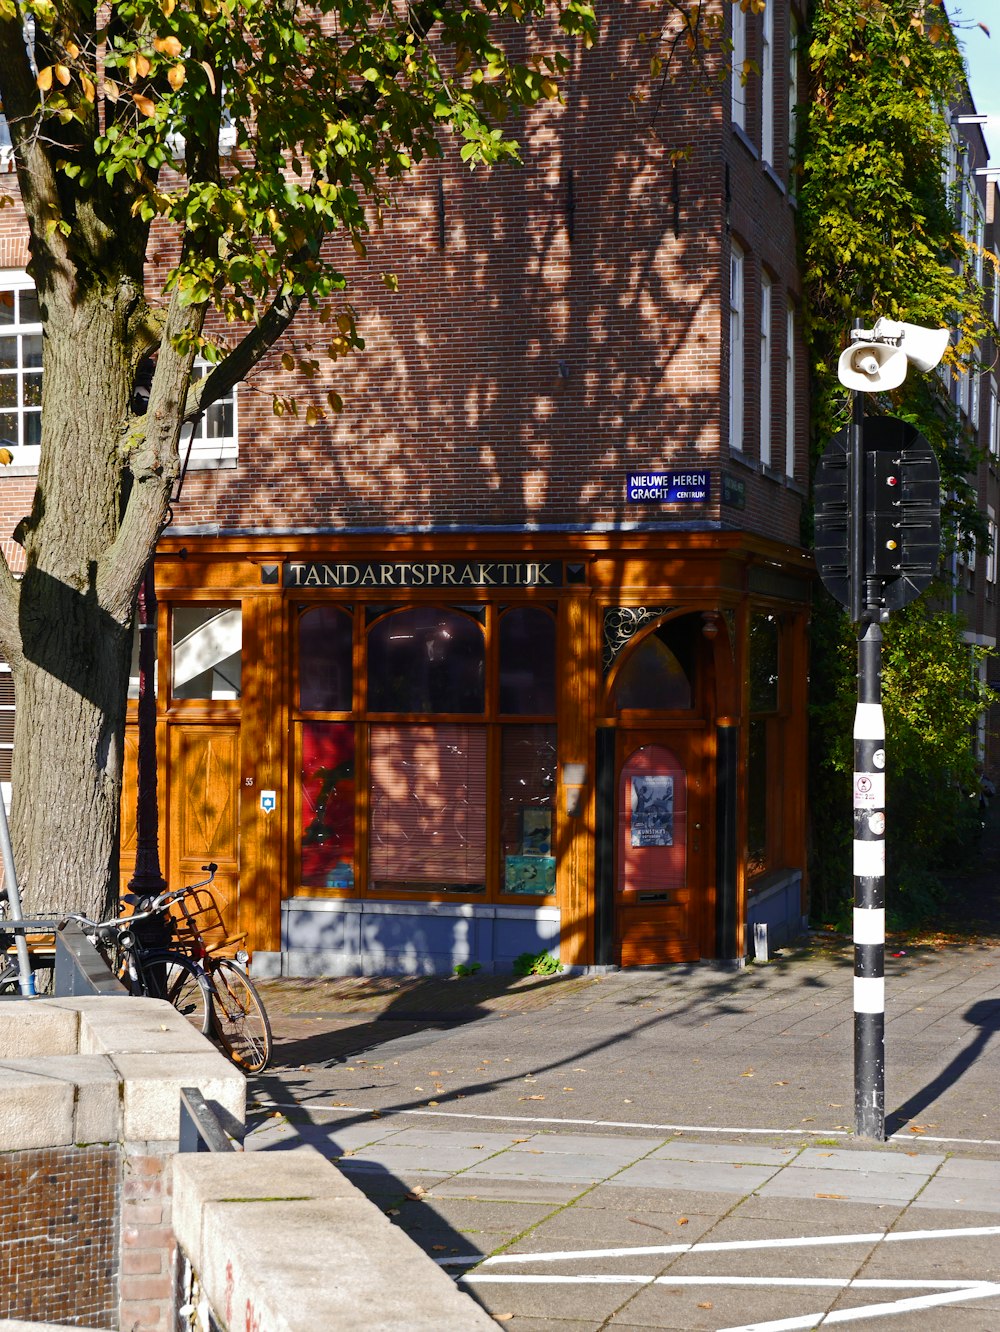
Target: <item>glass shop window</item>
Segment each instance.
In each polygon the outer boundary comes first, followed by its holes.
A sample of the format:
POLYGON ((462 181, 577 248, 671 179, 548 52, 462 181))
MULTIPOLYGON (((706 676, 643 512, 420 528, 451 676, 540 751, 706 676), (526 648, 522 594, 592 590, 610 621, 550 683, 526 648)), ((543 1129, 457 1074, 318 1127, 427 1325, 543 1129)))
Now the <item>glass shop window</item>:
POLYGON ((368 711, 408 714, 461 713, 483 714, 485 707, 485 641, 483 627, 473 616, 450 608, 418 607, 392 612, 374 623, 368 632, 368 711))
POLYGON ((350 722, 305 721, 301 729, 301 879, 306 887, 354 888, 355 826, 355 724, 350 722))
POLYGON ((654 632, 646 636, 629 655, 621 668, 614 685, 615 710, 641 710, 662 711, 689 710, 693 705, 693 658, 690 629, 685 617, 665 622, 654 632))
POLYGON ((500 785, 501 823, 502 891, 507 893, 549 896, 555 893, 555 850, 553 838, 553 818, 557 771, 556 729, 554 725, 505 726, 502 731, 500 785))
POLYGON ((191 700, 235 700, 241 697, 242 618, 240 607, 199 604, 185 607, 180 605, 173 609, 171 624, 171 692, 173 698, 191 700))
POLYGON ((298 628, 299 658, 299 706, 302 711, 351 711, 353 698, 353 617, 347 610, 331 606, 321 606, 305 610, 300 616, 298 628))
POLYGON ((556 624, 552 614, 541 608, 527 606, 508 609, 500 618, 499 712, 505 715, 542 715, 555 713, 556 624))

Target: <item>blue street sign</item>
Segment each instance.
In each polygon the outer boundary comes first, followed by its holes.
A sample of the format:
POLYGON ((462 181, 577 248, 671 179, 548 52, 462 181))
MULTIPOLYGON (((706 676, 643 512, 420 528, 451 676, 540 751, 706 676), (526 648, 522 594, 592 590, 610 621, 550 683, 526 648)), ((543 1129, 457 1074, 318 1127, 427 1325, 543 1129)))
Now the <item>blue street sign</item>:
POLYGON ((709 501, 711 484, 709 470, 694 471, 675 471, 644 473, 628 473, 627 498, 629 502, 664 503, 701 503, 709 501))

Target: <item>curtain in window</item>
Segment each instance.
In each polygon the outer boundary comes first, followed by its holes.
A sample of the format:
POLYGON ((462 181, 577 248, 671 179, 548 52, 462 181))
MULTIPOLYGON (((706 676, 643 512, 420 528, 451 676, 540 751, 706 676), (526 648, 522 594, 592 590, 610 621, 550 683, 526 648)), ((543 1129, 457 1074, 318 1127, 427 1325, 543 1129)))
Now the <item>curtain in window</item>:
POLYGON ((370 880, 374 887, 476 892, 485 890, 486 850, 486 727, 463 725, 372 725, 370 732, 369 770, 370 792, 370 880))

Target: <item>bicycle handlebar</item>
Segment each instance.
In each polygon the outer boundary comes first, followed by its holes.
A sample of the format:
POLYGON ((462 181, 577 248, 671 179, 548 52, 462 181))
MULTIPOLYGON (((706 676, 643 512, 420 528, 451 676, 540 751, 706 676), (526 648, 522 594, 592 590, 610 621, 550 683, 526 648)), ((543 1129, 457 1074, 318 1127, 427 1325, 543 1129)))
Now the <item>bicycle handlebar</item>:
POLYGON ((117 929, 123 929, 165 911, 173 902, 178 900, 190 891, 205 886, 213 881, 218 865, 213 861, 201 868, 208 873, 208 879, 174 890, 165 892, 149 900, 146 908, 142 911, 136 911, 126 916, 121 916, 103 921, 95 921, 79 913, 67 913, 59 922, 60 927, 70 921, 75 921, 83 927, 101 934, 110 933, 117 929))

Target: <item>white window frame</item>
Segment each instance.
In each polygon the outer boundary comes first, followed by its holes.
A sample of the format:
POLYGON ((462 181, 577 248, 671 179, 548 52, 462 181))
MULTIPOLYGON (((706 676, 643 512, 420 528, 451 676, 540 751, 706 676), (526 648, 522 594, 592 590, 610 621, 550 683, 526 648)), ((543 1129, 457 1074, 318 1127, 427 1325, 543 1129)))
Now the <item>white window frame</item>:
MULTIPOLYGON (((38 322, 2 326, 5 340, 16 341, 18 352, 16 369, 0 371, 0 375, 4 380, 16 382, 16 404, 0 408, 3 413, 13 411, 17 416, 16 440, 0 427, 0 438, 13 452, 13 463, 0 469, 0 475, 20 474, 37 471, 40 455, 40 444, 23 444, 25 417, 38 418, 40 428, 41 407, 25 407, 23 401, 23 388, 24 368, 21 364, 24 337, 42 337, 42 323, 38 322)), ((0 270, 0 293, 34 292, 34 283, 23 270, 0 270)))
POLYGON ((774 104, 775 90, 774 67, 774 3, 767 3, 764 8, 761 25, 761 156, 764 163, 772 164, 774 160, 774 104))
POLYGON ((785 375, 786 406, 785 437, 785 472, 788 477, 794 478, 796 459, 796 409, 797 405, 796 382, 796 319, 794 307, 789 303, 786 313, 786 352, 785 375))
POLYGON ((991 378, 989 390, 989 413, 988 448, 992 457, 1000 459, 1000 404, 998 404, 998 392, 996 383, 991 378))
POLYGON ((728 391, 729 413, 729 444, 732 451, 743 453, 745 352, 744 347, 745 302, 744 295, 745 256, 742 249, 734 240, 731 245, 730 266, 729 316, 729 378, 728 391))
MULTIPOLYGON (((179 443, 181 465, 188 470, 203 470, 234 462, 238 457, 239 424, 238 419, 238 399, 234 388, 212 405, 193 423, 182 428, 179 443), (225 428, 231 421, 231 431, 225 428)), ((192 373, 192 379, 200 378, 213 367, 202 358, 196 358, 192 373)))
POLYGON ((732 23, 731 80, 731 116, 733 125, 745 130, 747 115, 747 86, 744 76, 744 68, 747 58, 747 17, 738 0, 731 5, 732 23))
POLYGON ((990 545, 987 552, 985 577, 988 584, 996 583, 997 565, 997 553, 996 549, 997 537, 997 527, 995 509, 991 506, 987 506, 988 530, 990 545))
MULTIPOLYGON (((179 444, 181 464, 187 470, 201 470, 234 464, 238 456, 238 399, 234 389, 207 409, 197 422, 182 428, 179 444)), ((22 418, 25 413, 40 417, 40 409, 24 408, 21 404, 22 369, 12 372, 0 371, 0 378, 17 378, 18 382, 18 440, 13 442, 13 463, 0 468, 0 477, 37 474, 40 461, 40 445, 20 443, 23 437, 22 418)), ((32 279, 22 270, 0 270, 0 292, 34 291, 32 279)), ((14 337, 43 335, 41 322, 15 326, 14 337)), ((193 377, 198 378, 212 367, 199 357, 195 362, 193 377)), ((0 407, 0 411, 12 409, 0 407)))
POLYGON ((772 331, 773 287, 772 280, 766 272, 762 272, 760 291, 760 326, 759 330, 760 368, 759 455, 762 466, 770 466, 772 459, 771 441, 772 419, 772 331))

